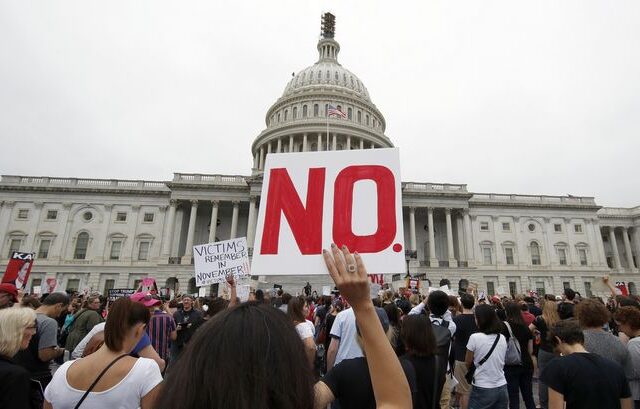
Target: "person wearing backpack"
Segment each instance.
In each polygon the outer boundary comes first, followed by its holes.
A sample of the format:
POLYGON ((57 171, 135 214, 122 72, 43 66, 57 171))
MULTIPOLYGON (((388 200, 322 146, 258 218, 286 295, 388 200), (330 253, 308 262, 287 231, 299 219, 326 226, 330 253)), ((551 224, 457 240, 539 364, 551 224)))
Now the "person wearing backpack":
POLYGON ((441 409, 449 408, 449 403, 451 396, 451 390, 450 386, 451 378, 451 371, 454 366, 450 359, 452 339, 456 332, 456 325, 453 320, 449 308, 449 297, 445 292, 438 290, 431 292, 425 301, 424 301, 410 311, 409 315, 426 313, 425 306, 429 311, 429 316, 436 341, 437 352, 435 356, 436 362, 436 378, 439 383, 436 390, 441 409))
POLYGON ((522 398, 524 402, 526 409, 535 409, 536 407, 533 397, 532 381, 533 373, 533 361, 531 356, 533 352, 533 335, 529 330, 523 318, 522 311, 520 305, 513 301, 509 301, 505 305, 506 320, 502 329, 502 333, 507 340, 507 347, 504 370, 507 385, 509 400, 509 409, 520 409, 519 394, 522 394, 522 398))
POLYGON ((472 334, 469 339, 465 360, 466 364, 469 369, 467 376, 472 386, 469 398, 469 409, 506 409, 508 405, 508 399, 507 384, 504 373, 504 366, 507 347, 506 339, 501 334, 503 326, 498 317, 494 308, 490 305, 482 304, 475 307, 475 317, 479 332, 472 334))

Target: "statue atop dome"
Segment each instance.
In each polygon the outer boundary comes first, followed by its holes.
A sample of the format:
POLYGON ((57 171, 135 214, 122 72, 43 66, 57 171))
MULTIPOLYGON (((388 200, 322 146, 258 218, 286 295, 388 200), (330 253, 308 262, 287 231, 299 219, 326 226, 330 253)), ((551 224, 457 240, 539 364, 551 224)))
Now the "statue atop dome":
POLYGON ((321 22, 321 34, 322 38, 328 38, 333 39, 335 35, 335 16, 331 13, 327 12, 322 15, 321 22))

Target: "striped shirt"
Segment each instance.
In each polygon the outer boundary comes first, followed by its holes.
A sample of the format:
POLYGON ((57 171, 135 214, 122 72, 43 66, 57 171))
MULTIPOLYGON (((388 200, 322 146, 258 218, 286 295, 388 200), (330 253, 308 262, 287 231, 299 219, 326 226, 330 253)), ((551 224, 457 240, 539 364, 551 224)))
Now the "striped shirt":
POLYGON ((155 310, 147 326, 147 332, 151 340, 151 344, 161 358, 165 360, 168 358, 169 354, 170 333, 176 330, 176 325, 172 316, 161 310, 155 310))

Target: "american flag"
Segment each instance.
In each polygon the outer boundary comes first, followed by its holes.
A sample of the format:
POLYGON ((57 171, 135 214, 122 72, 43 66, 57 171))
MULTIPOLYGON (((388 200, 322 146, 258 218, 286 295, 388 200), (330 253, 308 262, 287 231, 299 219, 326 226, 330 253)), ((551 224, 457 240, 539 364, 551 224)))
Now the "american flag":
POLYGON ((344 119, 346 119, 347 118, 347 114, 343 112, 338 108, 337 108, 332 105, 330 105, 329 104, 327 113, 329 117, 334 116, 338 116, 344 119))

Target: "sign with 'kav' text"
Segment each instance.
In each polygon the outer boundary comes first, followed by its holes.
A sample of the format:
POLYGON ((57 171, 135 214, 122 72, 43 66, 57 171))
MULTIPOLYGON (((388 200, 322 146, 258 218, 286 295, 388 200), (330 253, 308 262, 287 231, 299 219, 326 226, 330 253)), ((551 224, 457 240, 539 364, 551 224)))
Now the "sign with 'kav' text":
POLYGON ((398 149, 369 149, 362 150, 269 154, 266 160, 253 255, 252 268, 254 275, 303 275, 328 273, 322 255, 322 249, 328 249, 331 243, 348 248, 361 254, 369 273, 399 273, 405 270, 399 155, 398 149))
POLYGON ((27 283, 33 264, 35 253, 28 253, 13 251, 2 279, 2 283, 10 283, 15 285, 19 289, 24 289, 27 283))
POLYGON ((246 237, 194 246, 193 249, 196 286, 200 286, 222 282, 226 281, 226 276, 232 274, 236 279, 250 275, 250 269, 246 237))

